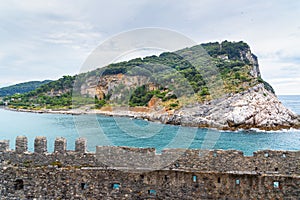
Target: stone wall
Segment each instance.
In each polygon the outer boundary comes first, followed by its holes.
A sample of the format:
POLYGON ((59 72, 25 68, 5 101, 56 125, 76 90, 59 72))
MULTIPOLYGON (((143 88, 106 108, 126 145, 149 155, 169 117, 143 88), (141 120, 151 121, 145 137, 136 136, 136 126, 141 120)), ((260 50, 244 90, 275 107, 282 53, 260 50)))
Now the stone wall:
POLYGON ((16 139, 16 150, 9 150, 9 141, 0 141, 0 199, 7 199, 300 199, 300 151, 273 151, 269 150, 254 152, 253 156, 244 156, 242 152, 233 150, 224 151, 220 150, 207 151, 203 150, 169 149, 157 154, 153 148, 107 147, 98 147, 95 153, 86 152, 86 140, 82 138, 76 139, 74 151, 66 149, 66 138, 56 138, 54 145, 54 152, 47 152, 47 141, 45 137, 36 137, 34 144, 34 152, 27 152, 27 137, 21 136, 16 139))

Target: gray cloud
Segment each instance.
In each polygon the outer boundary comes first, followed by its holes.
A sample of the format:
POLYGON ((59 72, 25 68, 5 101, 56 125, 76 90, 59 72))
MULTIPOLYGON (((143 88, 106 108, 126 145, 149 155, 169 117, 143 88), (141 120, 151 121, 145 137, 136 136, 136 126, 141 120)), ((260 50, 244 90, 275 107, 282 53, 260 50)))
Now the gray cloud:
MULTIPOLYGON (((284 93, 283 89, 275 79, 292 77, 289 73, 298 74, 300 37, 300 25, 298 21, 300 17, 300 1, 286 1, 234 0, 225 2, 220 0, 160 1, 156 0, 106 1, 91 0, 87 1, 71 0, 46 0, 42 1, 34 0, 19 1, 12 0, 10 1, 2 1, 0 7, 0 85, 34 79, 54 79, 66 74, 76 74, 90 52, 106 39, 120 32, 135 28, 150 27, 159 27, 171 29, 183 33, 199 43, 209 41, 233 40, 237 41, 243 40, 249 43, 253 51, 259 58, 261 69, 266 80, 273 84, 277 93, 284 93)), ((298 93, 296 87, 293 92, 298 93)))

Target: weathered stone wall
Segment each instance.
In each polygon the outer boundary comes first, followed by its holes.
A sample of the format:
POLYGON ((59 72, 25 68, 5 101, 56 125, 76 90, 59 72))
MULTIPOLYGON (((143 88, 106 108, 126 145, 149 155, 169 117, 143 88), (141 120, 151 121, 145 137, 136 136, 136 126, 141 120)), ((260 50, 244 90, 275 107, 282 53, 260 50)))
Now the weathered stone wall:
POLYGON ((217 150, 210 151, 198 150, 172 149, 163 151, 162 154, 156 154, 155 149, 151 148, 109 147, 97 147, 96 153, 86 153, 86 140, 82 138, 75 141, 75 151, 66 150, 66 140, 62 138, 56 138, 54 153, 47 153, 47 141, 45 137, 36 137, 34 152, 27 152, 27 138, 23 136, 16 139, 16 150, 9 150, 9 141, 0 141, 0 199, 138 199, 274 199, 300 199, 300 151, 272 151, 268 150, 255 152, 253 156, 247 157, 240 151, 231 150, 227 151, 217 150))
POLYGON ((196 172, 173 170, 163 170, 137 173, 133 172, 127 172, 109 169, 75 168, 63 168, 39 167, 34 169, 28 168, 17 168, 11 167, 1 170, 2 177, 1 180, 2 184, 1 193, 3 199, 12 199, 16 197, 24 199, 31 199, 35 198, 46 199, 227 199, 299 199, 299 189, 300 179, 295 177, 276 176, 278 177, 264 175, 260 176, 256 174, 232 174, 228 173, 196 172), (274 188, 275 181, 279 183, 278 188, 274 188))

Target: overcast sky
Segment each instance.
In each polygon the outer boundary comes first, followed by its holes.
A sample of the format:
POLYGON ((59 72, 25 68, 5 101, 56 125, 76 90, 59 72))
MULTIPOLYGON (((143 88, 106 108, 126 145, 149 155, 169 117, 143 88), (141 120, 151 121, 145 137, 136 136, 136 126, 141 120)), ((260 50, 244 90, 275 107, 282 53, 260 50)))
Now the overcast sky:
POLYGON ((258 56, 261 71, 264 79, 273 85, 277 94, 300 94, 300 1, 278 0, 253 0, 249 1, 237 0, 220 1, 212 0, 169 1, 157 0, 100 1, 76 0, 0 0, 0 87, 16 83, 33 80, 55 79, 67 74, 76 74, 87 57, 101 42, 121 32, 137 28, 150 27, 160 27, 177 31, 189 37, 198 43, 227 40, 234 41, 243 40, 249 44, 254 54, 258 56))

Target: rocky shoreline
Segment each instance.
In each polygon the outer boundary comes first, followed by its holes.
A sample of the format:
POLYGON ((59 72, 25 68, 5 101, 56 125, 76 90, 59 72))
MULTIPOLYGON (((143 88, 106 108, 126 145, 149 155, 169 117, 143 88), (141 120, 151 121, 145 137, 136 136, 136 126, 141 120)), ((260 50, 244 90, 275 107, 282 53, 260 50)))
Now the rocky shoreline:
POLYGON ((290 128, 299 129, 300 127, 300 116, 287 109, 277 98, 275 94, 265 89, 263 84, 259 84, 240 93, 234 94, 227 94, 224 98, 217 99, 201 104, 189 105, 173 112, 168 112, 162 109, 158 110, 147 108, 113 107, 115 108, 108 107, 99 110, 93 109, 89 109, 89 107, 84 107, 76 109, 66 110, 49 110, 51 109, 35 110, 20 109, 4 108, 9 110, 21 112, 43 113, 62 114, 80 115, 83 114, 99 114, 108 116, 112 116, 136 118, 168 124, 197 127, 213 128, 221 130, 229 130, 250 129, 271 130, 292 129, 290 128))
POLYGON ((299 130, 300 126, 300 116, 288 109, 280 102, 275 94, 265 88, 263 84, 259 84, 240 93, 234 94, 229 94, 222 98, 210 101, 204 104, 195 105, 189 108, 184 108, 174 113, 173 118, 167 120, 167 122, 184 125, 188 125, 199 124, 200 127, 207 127, 225 130, 252 129, 254 128, 262 130, 277 130, 294 128, 299 130))

